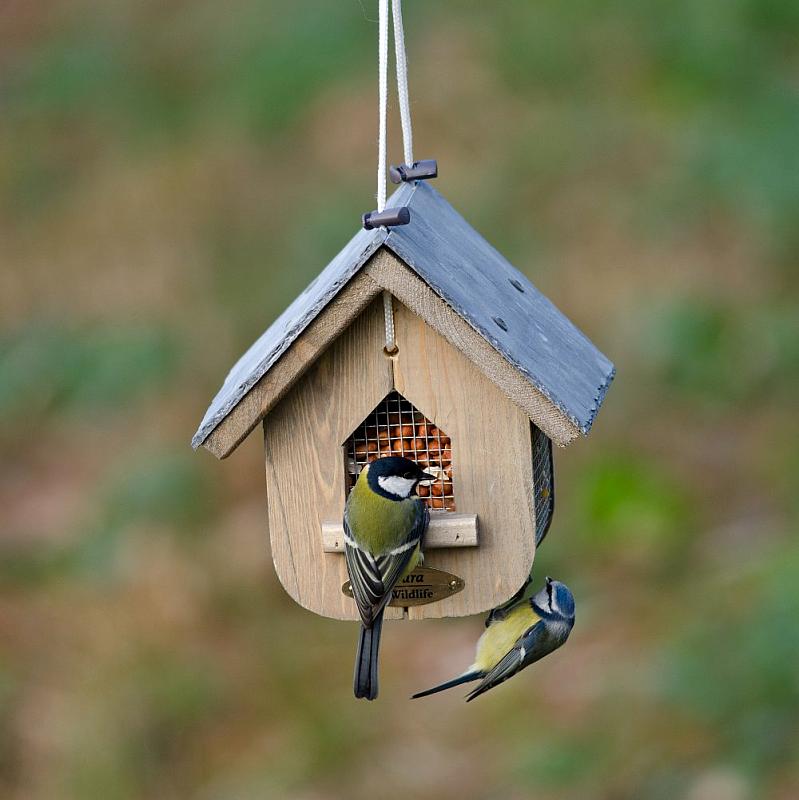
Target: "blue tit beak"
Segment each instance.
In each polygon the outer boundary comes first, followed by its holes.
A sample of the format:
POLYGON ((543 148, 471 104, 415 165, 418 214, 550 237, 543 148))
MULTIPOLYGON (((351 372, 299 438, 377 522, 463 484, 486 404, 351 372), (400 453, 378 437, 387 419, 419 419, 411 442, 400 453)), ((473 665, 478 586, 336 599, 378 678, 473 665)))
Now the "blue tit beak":
POLYGON ((553 579, 551 577, 547 576, 545 579, 547 585, 549 586, 553 583, 553 579))
POLYGON ((437 480, 436 476, 428 473, 422 472, 418 480, 419 482, 423 482, 437 480))

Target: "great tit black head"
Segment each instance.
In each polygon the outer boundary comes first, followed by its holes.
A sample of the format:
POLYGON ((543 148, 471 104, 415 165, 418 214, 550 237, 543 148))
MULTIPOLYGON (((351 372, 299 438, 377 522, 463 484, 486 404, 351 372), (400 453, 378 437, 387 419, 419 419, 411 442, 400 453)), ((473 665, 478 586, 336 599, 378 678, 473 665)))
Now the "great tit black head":
POLYGON ((545 616, 553 616, 562 618, 566 620, 573 620, 575 612, 575 603, 572 593, 565 584, 551 578, 547 576, 544 587, 533 597, 533 608, 545 616))
POLYGON ((418 483, 424 481, 435 480, 436 476, 426 473, 414 462, 403 457, 390 456, 378 459, 374 461, 366 467, 368 484, 372 491, 384 497, 395 500, 407 499, 414 491, 418 483))

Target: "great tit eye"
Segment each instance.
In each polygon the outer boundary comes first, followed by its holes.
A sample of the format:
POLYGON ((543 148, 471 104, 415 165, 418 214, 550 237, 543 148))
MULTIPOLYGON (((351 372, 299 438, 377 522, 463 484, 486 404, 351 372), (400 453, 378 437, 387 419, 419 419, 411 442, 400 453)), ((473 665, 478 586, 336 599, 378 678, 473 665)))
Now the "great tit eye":
POLYGON ((402 476, 406 479, 413 479, 415 476, 413 472, 412 471, 408 471, 402 476))

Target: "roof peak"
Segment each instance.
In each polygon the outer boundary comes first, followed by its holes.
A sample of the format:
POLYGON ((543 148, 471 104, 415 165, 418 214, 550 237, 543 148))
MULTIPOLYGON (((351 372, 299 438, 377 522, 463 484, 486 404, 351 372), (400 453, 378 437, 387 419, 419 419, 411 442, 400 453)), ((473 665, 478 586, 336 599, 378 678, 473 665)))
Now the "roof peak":
POLYGON ((403 184, 389 197, 388 206, 404 205, 410 207, 411 223, 393 229, 359 230, 303 293, 295 299, 235 365, 210 406, 192 442, 195 447, 202 445, 212 432, 351 279, 367 263, 381 246, 388 248, 440 297, 445 303, 500 354, 537 391, 545 396, 584 435, 589 431, 615 372, 613 365, 536 287, 487 241, 432 187, 423 181, 403 184))

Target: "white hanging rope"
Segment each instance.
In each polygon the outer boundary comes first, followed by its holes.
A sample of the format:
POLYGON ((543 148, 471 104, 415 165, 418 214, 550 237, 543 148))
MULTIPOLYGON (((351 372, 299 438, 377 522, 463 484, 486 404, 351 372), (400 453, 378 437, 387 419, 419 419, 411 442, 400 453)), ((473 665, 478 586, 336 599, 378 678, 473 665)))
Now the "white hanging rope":
POLYGON ((402 0, 392 0, 395 51, 398 93, 402 128, 404 155, 404 163, 410 166, 414 163, 411 120, 408 88, 407 65, 402 14, 402 0))
MULTIPOLYGON (((377 212, 385 210, 386 196, 388 74, 388 0, 379 0, 378 66, 379 70, 379 121, 377 187, 377 212)), ((405 47, 401 0, 392 0, 392 5, 397 83, 403 139, 404 161, 407 165, 413 164, 413 147, 407 72, 407 63, 405 47)))
POLYGON ((377 211, 381 212, 385 209, 386 199, 386 127, 388 84, 387 74, 388 70, 388 0, 379 0, 379 115, 378 167, 377 174, 377 211))
MULTIPOLYGON (((388 67, 388 0, 379 0, 378 66, 379 70, 379 123, 377 185, 377 212, 385 210, 386 198, 388 67)), ((404 163, 410 165, 414 164, 410 105, 408 87, 407 68, 401 0, 392 0, 392 5, 397 83, 403 141, 404 163)), ((385 328, 385 351, 389 356, 397 353, 393 309, 393 299, 390 292, 384 290, 383 297, 385 328)))
POLYGON ((382 294, 383 298, 385 326, 385 350, 386 354, 391 355, 395 354, 398 349, 396 343, 393 310, 393 298, 390 292, 384 290, 382 294))

